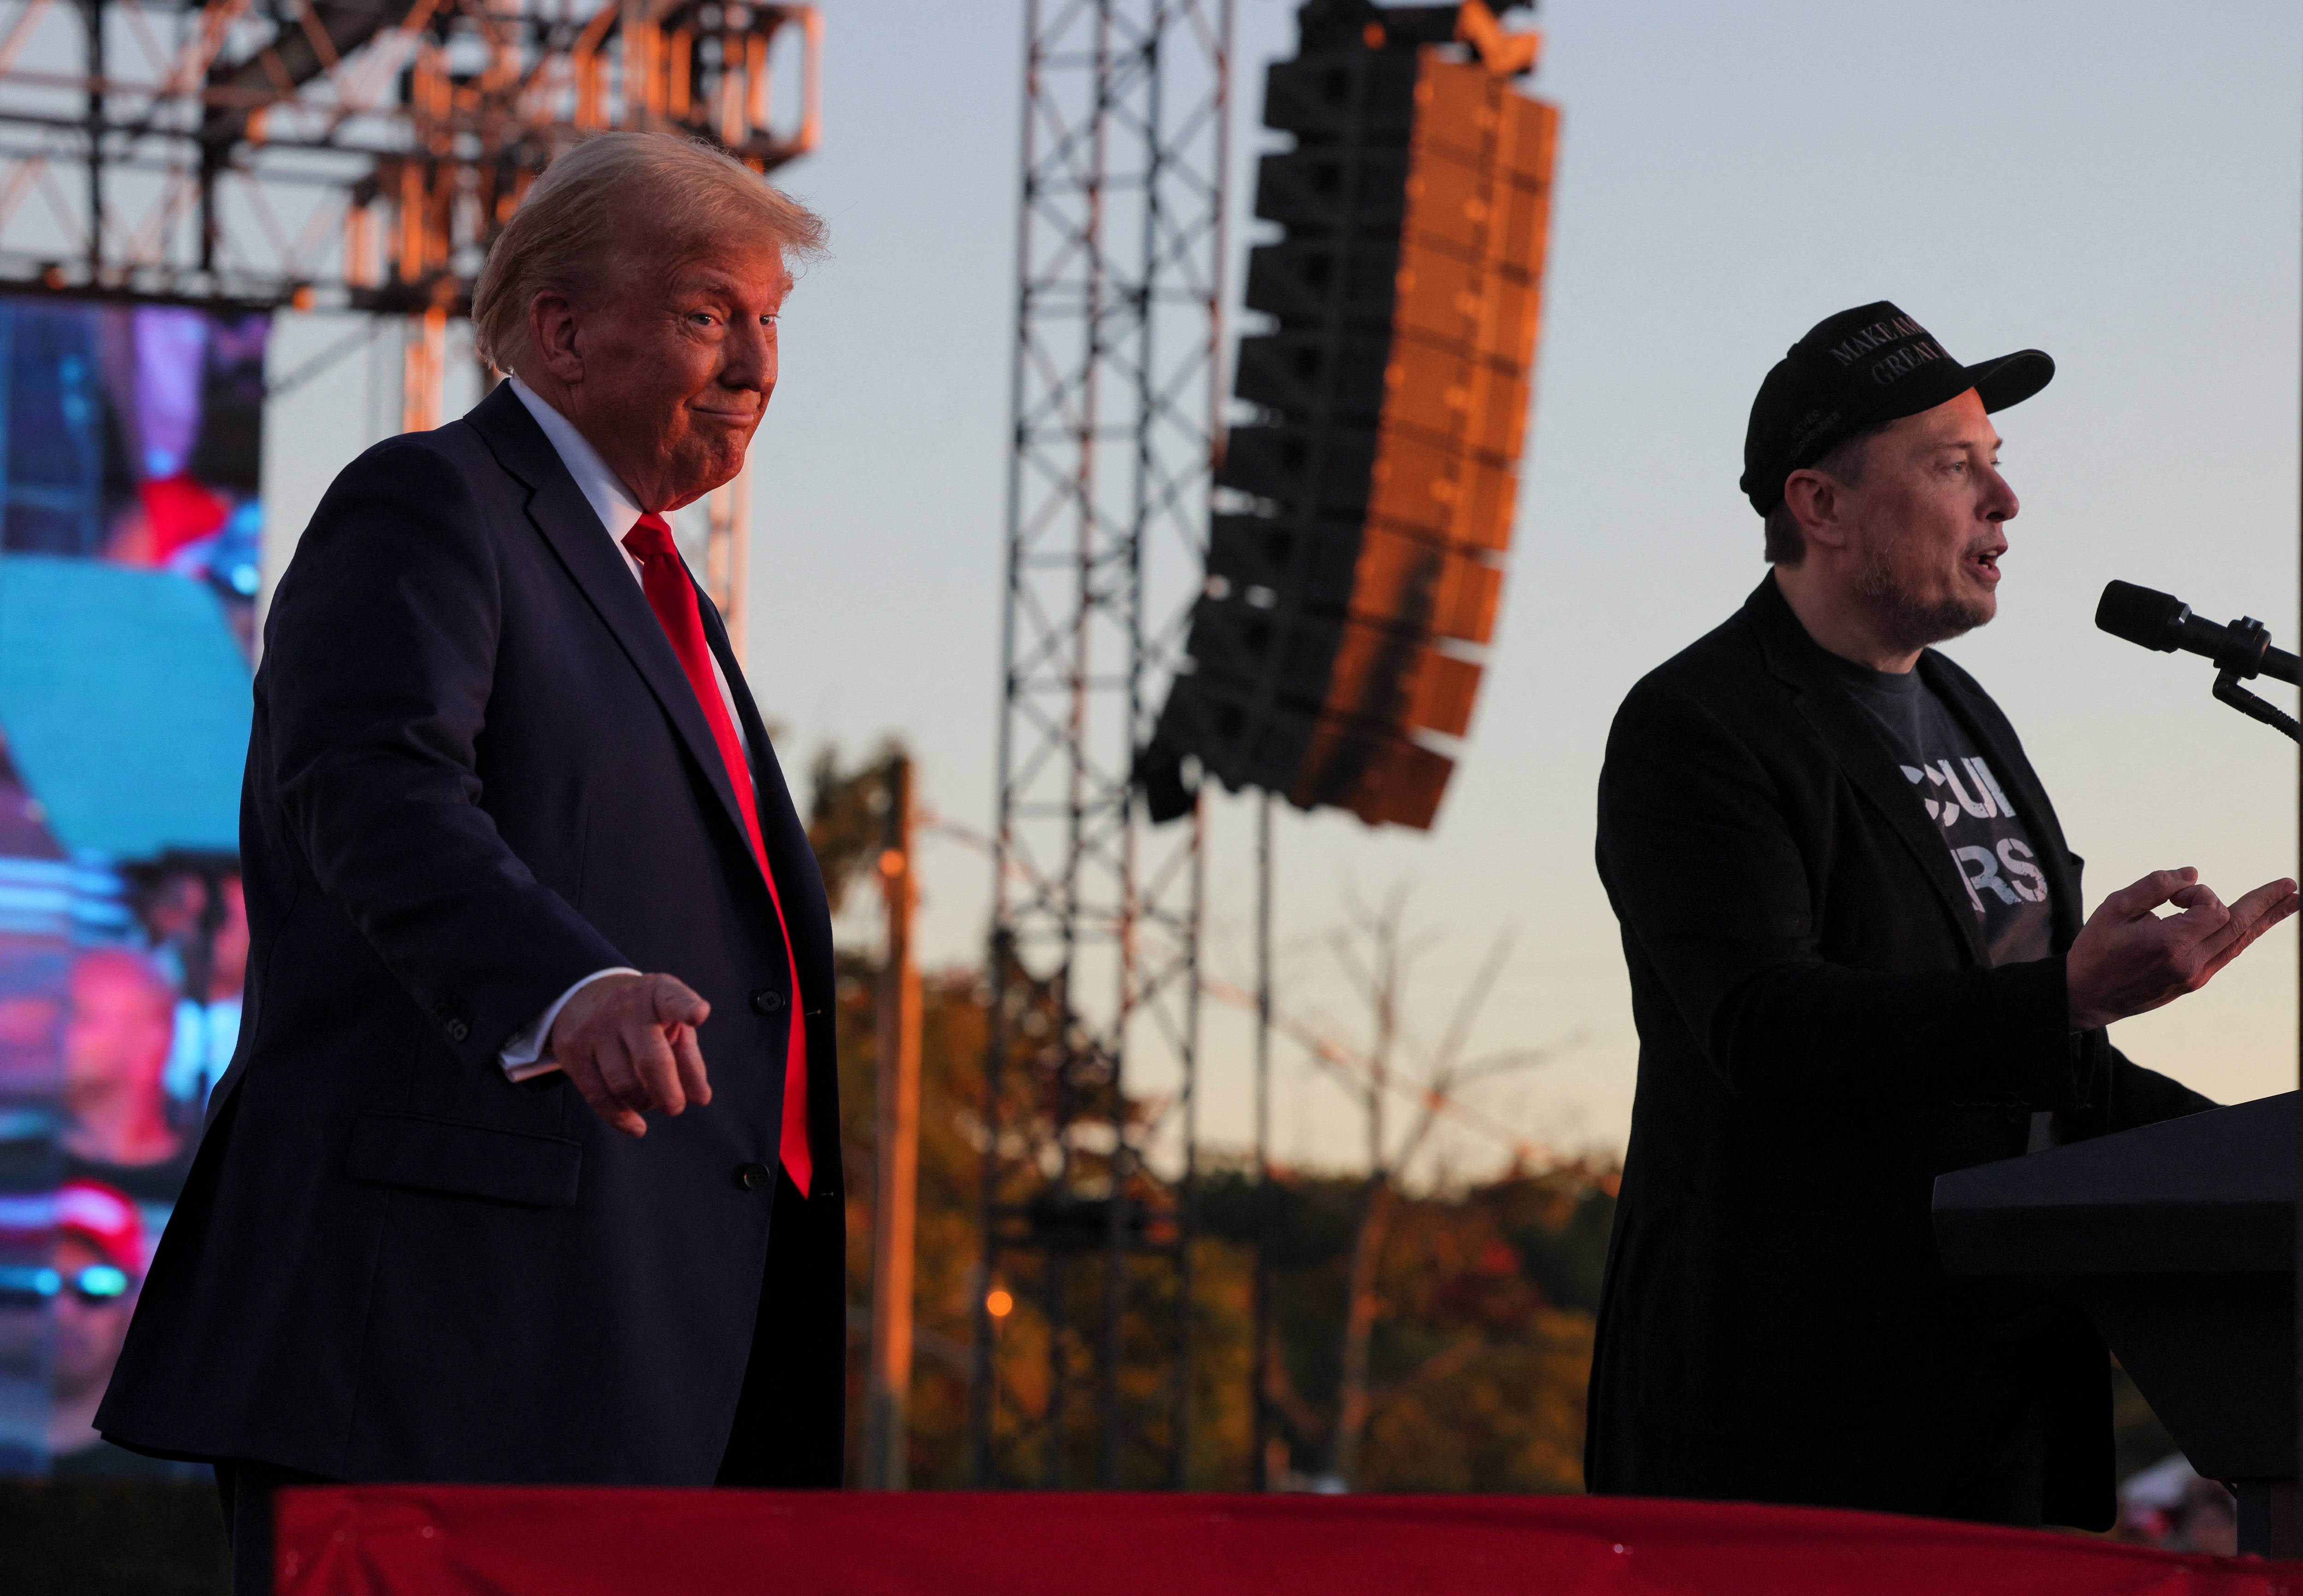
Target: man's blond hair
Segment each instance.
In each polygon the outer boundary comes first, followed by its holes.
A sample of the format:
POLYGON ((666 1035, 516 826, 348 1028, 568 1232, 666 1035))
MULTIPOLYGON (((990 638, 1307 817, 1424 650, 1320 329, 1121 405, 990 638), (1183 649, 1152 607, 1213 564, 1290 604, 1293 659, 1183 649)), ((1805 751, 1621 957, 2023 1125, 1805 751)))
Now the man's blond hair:
POLYGON ((491 248, 473 293, 472 317, 478 353, 499 371, 510 372, 529 350, 528 311, 539 293, 580 294, 600 283, 628 245, 673 253, 724 240, 770 241, 788 264, 822 253, 825 230, 820 218, 730 156, 702 141, 667 133, 620 131, 588 135, 549 164, 491 248))

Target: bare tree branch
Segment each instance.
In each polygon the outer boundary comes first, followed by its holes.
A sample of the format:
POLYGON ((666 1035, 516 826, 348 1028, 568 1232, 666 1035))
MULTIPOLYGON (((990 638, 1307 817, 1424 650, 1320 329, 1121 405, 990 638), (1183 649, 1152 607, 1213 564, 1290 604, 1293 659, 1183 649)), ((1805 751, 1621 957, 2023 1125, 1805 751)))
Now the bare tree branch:
POLYGON ((1516 934, 1507 928, 1496 935, 1483 963, 1458 1001, 1449 1028, 1432 1060, 1428 1076, 1435 1084, 1441 1082, 1468 1042, 1471 1028, 1487 1001, 1509 957, 1516 934))

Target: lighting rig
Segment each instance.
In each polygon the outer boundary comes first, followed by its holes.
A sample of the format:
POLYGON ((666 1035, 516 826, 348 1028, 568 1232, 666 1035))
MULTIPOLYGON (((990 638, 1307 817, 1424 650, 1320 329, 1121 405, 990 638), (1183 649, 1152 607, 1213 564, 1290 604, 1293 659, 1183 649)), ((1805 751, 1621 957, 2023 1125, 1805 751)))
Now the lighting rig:
MULTIPOLYGON (((713 139, 764 173, 816 145, 821 19, 814 5, 706 4, 695 0, 0 0, 0 289, 248 309, 292 308, 404 320, 403 427, 438 425, 450 317, 463 313, 486 248, 548 159, 583 133, 602 128, 660 129, 713 139), (776 87, 796 88, 796 110, 782 112, 776 87)), ((706 580, 731 615, 741 595, 745 478, 713 497, 706 580)))

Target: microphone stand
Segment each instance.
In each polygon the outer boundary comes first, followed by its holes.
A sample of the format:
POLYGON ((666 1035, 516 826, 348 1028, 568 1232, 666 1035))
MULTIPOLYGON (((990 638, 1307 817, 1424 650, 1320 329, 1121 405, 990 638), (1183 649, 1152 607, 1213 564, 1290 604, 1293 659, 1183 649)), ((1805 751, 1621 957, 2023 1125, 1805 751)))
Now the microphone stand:
POLYGON ((2255 669, 2231 662, 2233 654, 2255 661, 2262 657, 2269 638, 2268 629, 2249 616, 2231 623, 2231 631, 2249 646, 2233 649, 2223 661, 2212 689, 2214 697, 2258 722, 2276 729, 2299 743, 2303 743, 2303 724, 2238 684, 2243 679, 2257 674, 2255 669))

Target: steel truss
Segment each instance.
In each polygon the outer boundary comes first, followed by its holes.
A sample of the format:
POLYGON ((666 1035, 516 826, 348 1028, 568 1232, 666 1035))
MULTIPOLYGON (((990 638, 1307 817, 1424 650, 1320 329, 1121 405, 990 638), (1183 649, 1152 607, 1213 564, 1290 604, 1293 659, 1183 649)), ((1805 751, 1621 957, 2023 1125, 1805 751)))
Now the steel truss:
POLYGON ((814 65, 821 23, 812 5, 730 6, 684 0, 603 6, 575 0, 0 0, 0 279, 21 284, 174 298, 407 312, 460 303, 491 238, 548 157, 585 131, 612 127, 664 128, 713 136, 764 173, 812 148, 817 133, 814 65), (771 47, 788 28, 802 38, 803 106, 790 129, 771 125, 771 47))
MULTIPOLYGON (((711 136, 764 173, 815 145, 820 16, 813 4, 726 4, 712 0, 0 0, 0 287, 242 307, 345 310, 407 317, 403 424, 410 429, 437 425, 450 317, 464 310, 486 247, 548 158, 585 131, 606 128, 660 129, 711 136), (770 87, 779 76, 798 87, 797 112, 779 118, 770 87)), ((741 484, 715 496, 707 560, 730 599, 740 595, 741 484)))
POLYGON ((1027 0, 1022 173, 988 1061, 983 1131, 984 1289, 979 1292, 970 1430, 977 1483, 1183 1484, 1190 1450, 1192 1227, 1202 880, 1202 818, 1154 832, 1132 787, 1134 753, 1145 742, 1202 577, 1213 457, 1218 447, 1233 0, 1027 0))

